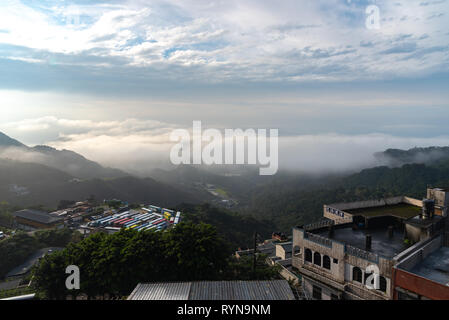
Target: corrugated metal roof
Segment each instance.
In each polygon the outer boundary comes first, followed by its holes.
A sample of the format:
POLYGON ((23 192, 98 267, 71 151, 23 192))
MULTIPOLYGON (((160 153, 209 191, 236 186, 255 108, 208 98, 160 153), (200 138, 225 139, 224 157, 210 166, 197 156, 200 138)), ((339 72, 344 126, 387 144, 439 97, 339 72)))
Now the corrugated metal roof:
POLYGON ((23 209, 25 210, 21 210, 14 213, 13 214, 14 217, 18 217, 46 224, 50 224, 56 222, 62 221, 64 219, 62 218, 53 216, 45 212, 37 210, 29 209, 23 209))
POLYGON ((189 293, 191 284, 190 282, 182 282, 180 283, 152 283, 138 284, 129 297, 128 300, 188 300, 189 293))
POLYGON ((128 300, 296 300, 287 280, 268 280, 266 281, 206 281, 187 283, 167 283, 139 284, 129 296, 128 300))

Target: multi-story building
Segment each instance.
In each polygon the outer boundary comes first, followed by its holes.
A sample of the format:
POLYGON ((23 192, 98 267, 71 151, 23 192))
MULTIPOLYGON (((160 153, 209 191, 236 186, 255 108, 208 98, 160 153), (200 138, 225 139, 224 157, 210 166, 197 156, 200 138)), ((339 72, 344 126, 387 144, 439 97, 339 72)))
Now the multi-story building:
MULTIPOLYGON (((293 228, 293 251, 292 264, 302 276, 302 287, 306 298, 315 299, 390 299, 396 298, 394 267, 417 250, 418 246, 439 236, 445 238, 444 226, 447 211, 445 206, 448 193, 443 193, 441 210, 435 210, 436 199, 426 199, 422 201, 406 197, 398 197, 358 202, 324 205, 323 211, 324 219, 316 223, 293 228)), ((432 190, 442 189, 430 189, 427 195, 433 195, 432 190)))

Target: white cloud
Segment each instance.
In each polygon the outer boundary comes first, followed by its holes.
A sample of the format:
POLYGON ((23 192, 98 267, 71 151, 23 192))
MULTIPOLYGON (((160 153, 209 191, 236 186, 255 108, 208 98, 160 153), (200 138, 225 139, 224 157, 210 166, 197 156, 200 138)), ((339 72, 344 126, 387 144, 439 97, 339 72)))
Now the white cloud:
MULTIPOLYGON (((155 1, 150 4, 146 1, 131 1, 118 5, 77 5, 63 6, 58 3, 44 11, 29 7, 18 1, 11 1, 1 5, 0 28, 0 43, 23 46, 37 50, 81 56, 79 60, 59 63, 90 64, 101 66, 113 66, 118 62, 107 58, 121 58, 126 65, 135 67, 152 65, 156 67, 162 77, 171 75, 166 71, 175 66, 186 67, 182 75, 186 79, 204 80, 204 75, 209 74, 216 80, 243 79, 263 81, 284 80, 350 80, 364 78, 388 78, 392 76, 408 76, 447 69, 449 37, 446 31, 449 23, 440 14, 449 11, 449 2, 440 2, 424 6, 418 1, 375 1, 381 9, 381 28, 376 31, 365 29, 365 5, 360 1, 348 2, 335 0, 265 2, 252 0, 242 1, 155 1), (403 45, 405 41, 413 45, 408 53, 382 54, 388 50, 403 45), (79 25, 67 24, 63 21, 79 13, 79 25), (100 57, 103 61, 90 61, 85 55, 100 57), (425 18, 431 15, 438 17, 430 20, 425 18), (190 70, 192 65, 203 69, 190 70), (368 42, 374 44, 370 46, 359 45, 368 42), (440 50, 428 50, 440 46, 440 50)), ((36 62, 41 58, 31 57, 14 57, 36 62)))

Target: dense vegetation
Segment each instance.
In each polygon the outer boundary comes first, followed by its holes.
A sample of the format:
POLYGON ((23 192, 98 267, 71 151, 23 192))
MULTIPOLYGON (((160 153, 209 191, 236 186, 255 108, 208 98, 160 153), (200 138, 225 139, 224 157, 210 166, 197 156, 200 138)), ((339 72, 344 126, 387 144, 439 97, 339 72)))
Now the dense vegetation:
POLYGON ((42 248, 49 247, 65 247, 69 242, 81 240, 81 236, 78 232, 74 232, 68 229, 61 229, 57 230, 45 230, 36 232, 32 235, 22 232, 20 232, 4 240, 0 241, 0 280, 11 270, 24 262, 36 251, 42 248))
POLYGON ((241 212, 254 215, 259 219, 272 220, 278 229, 288 232, 293 226, 311 222, 321 217, 323 204, 364 200, 403 195, 409 196, 421 199, 426 196, 426 189, 429 185, 441 187, 447 187, 449 183, 449 160, 440 160, 429 165, 421 164, 407 164, 397 168, 379 167, 363 170, 359 173, 343 177, 322 179, 320 183, 306 189, 300 182, 288 184, 283 187, 279 187, 269 184, 254 191, 252 197, 250 206, 241 212))
MULTIPOLYGON (((124 230, 111 235, 96 233, 76 244, 71 244, 64 250, 46 256, 34 270, 34 284, 40 297, 54 299, 63 299, 66 295, 74 293, 66 290, 65 283, 66 277, 65 270, 68 265, 76 265, 80 268, 81 290, 77 294, 83 293, 91 297, 107 294, 119 297, 129 295, 135 286, 140 282, 215 280, 246 279, 253 276, 250 272, 249 261, 244 260, 240 263, 230 257, 231 251, 228 245, 218 234, 215 228, 204 223, 196 224, 183 222, 176 227, 165 232, 161 232, 124 230)), ((276 270, 270 267, 261 265, 258 269, 257 277, 264 279, 270 279, 276 275, 276 270)))
POLYGON ((243 248, 253 248, 253 235, 255 231, 265 239, 271 237, 272 232, 276 231, 274 225, 268 221, 258 220, 252 217, 238 214, 225 209, 214 207, 206 203, 201 205, 194 205, 184 204, 177 207, 177 210, 181 211, 185 220, 190 222, 197 223, 203 222, 212 225, 217 228, 218 232, 224 239, 230 243, 232 249, 243 248))

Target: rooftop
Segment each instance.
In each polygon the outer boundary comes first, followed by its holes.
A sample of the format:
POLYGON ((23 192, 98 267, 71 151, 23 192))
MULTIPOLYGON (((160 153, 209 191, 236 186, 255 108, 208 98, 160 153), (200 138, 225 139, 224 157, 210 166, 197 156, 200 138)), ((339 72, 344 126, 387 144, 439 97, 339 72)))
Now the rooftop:
POLYGON ((416 216, 412 218, 407 220, 406 223, 409 224, 420 227, 428 227, 434 224, 443 219, 443 217, 435 215, 431 218, 423 219, 418 216, 416 216))
MULTIPOLYGON (((387 232, 387 228, 381 228, 365 230, 363 229, 353 230, 351 226, 349 225, 343 228, 335 228, 332 239, 365 251, 366 234, 370 234, 372 238, 370 252, 390 259, 406 249, 408 246, 404 243, 403 234, 396 230, 393 233, 393 238, 389 239, 387 232)), ((325 228, 312 233, 328 238, 328 232, 325 228)))
POLYGON ((370 207, 354 209, 346 210, 344 211, 354 215, 360 215, 365 217, 386 216, 393 216, 407 219, 413 217, 417 215, 422 211, 421 207, 415 206, 409 204, 403 203, 399 203, 401 204, 387 205, 375 207, 370 207))
POLYGON ((442 247, 431 254, 409 271, 417 275, 445 285, 449 285, 449 247, 442 247))
POLYGON ((276 245, 278 245, 282 247, 285 251, 290 252, 292 251, 292 242, 282 242, 280 243, 276 243, 276 245))
POLYGON ((14 213, 13 214, 14 217, 18 217, 29 220, 34 221, 45 224, 50 224, 61 221, 64 219, 57 217, 53 216, 48 213, 42 211, 30 209, 23 209, 25 210, 21 210, 14 213))
POLYGON ((292 290, 286 280, 270 280, 268 281, 211 281, 191 282, 169 283, 139 283, 128 298, 128 300, 295 300, 292 290))

